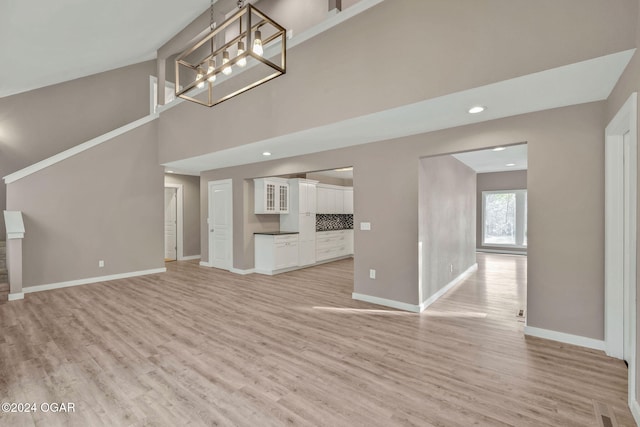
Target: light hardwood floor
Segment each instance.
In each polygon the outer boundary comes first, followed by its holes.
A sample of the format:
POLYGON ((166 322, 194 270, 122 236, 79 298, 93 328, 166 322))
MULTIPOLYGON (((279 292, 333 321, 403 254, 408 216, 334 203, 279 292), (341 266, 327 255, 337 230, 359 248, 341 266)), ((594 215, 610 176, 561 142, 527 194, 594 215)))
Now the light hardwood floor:
POLYGON ((523 336, 523 320, 515 316, 525 300, 526 261, 524 257, 478 254, 479 271, 420 314, 405 313, 351 300, 353 260, 346 260, 272 277, 255 275, 240 276, 186 262, 168 263, 169 273, 30 294, 24 300, 0 305, 0 400, 11 402, 75 402, 76 413, 0 414, 0 426, 106 425, 110 426, 167 425, 277 426, 281 425, 366 426, 414 425, 419 426, 596 426, 594 400, 612 408, 619 426, 635 425, 626 404, 626 365, 599 352, 523 336))

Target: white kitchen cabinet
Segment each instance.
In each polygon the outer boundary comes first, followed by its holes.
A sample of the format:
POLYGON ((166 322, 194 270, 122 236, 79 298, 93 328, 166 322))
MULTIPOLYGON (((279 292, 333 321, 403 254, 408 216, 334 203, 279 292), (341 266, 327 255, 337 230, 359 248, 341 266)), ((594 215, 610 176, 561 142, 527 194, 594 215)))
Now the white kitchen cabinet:
POLYGON ((353 214, 354 212, 353 194, 353 188, 351 187, 345 187, 343 191, 344 205, 344 214, 353 214))
POLYGON ((344 190, 342 189, 333 189, 333 196, 335 201, 334 212, 334 213, 339 214, 344 214, 344 190))
POLYGON ((316 232, 316 261, 324 261, 336 258, 344 257, 352 254, 352 249, 350 253, 350 249, 354 246, 349 240, 353 235, 353 230, 331 230, 333 231, 316 232))
POLYGON ((271 178, 262 178, 254 179, 254 213, 259 214, 285 214, 289 212, 289 187, 288 180, 281 178, 269 177, 271 178))
POLYGON ((291 179, 289 182, 291 201, 291 206, 288 214, 280 216, 280 231, 295 232, 299 233, 298 249, 299 253, 298 262, 298 266, 306 266, 316 263, 315 254, 316 201, 316 187, 317 181, 301 179, 291 179))
POLYGON ((255 234, 255 269, 256 273, 271 275, 294 268, 298 266, 298 233, 294 234, 255 234))

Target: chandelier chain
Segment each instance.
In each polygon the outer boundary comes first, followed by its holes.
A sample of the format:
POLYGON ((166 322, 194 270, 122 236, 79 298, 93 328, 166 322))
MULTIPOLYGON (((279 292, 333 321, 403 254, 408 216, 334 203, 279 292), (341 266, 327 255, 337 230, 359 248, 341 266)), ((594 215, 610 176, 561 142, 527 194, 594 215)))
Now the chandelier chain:
POLYGON ((238 0, 237 2, 237 6, 239 10, 240 9, 244 6, 244 0, 238 0))

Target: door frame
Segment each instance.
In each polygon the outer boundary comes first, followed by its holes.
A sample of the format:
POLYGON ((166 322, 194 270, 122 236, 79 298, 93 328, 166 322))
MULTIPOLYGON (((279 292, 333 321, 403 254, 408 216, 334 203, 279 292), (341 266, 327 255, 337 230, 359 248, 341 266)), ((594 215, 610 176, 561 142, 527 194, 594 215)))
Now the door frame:
POLYGON ((208 181, 207 192, 207 208, 206 231, 208 246, 208 261, 206 265, 213 268, 213 239, 211 239, 210 224, 210 220, 212 216, 213 207, 211 193, 213 185, 228 185, 230 197, 229 203, 230 215, 230 221, 229 225, 230 233, 229 247, 230 255, 230 261, 227 270, 232 272, 234 259, 233 254, 233 238, 234 234, 233 219, 233 186, 232 179, 222 179, 224 180, 208 181))
POLYGON ((165 183, 163 188, 176 188, 177 197, 176 202, 176 215, 177 219, 176 236, 177 247, 176 254, 176 260, 180 261, 184 259, 183 252, 183 226, 184 228, 183 219, 183 185, 179 184, 165 183))
POLYGON ((636 405, 636 275, 637 167, 637 93, 634 92, 607 126, 605 132, 605 350, 608 355, 619 359, 626 358, 628 363, 628 396, 630 408, 636 405), (629 168, 623 168, 625 155, 624 136, 629 132, 629 168), (623 258, 625 253, 629 254, 629 266, 628 283, 624 283, 623 258), (625 230, 625 223, 619 219, 624 217, 625 196, 628 201, 629 230, 625 230), (629 233, 633 238, 628 240, 628 246, 625 247, 624 233, 629 233), (625 172, 630 187, 624 192, 625 172), (625 356, 625 342, 630 353, 625 356), (624 324, 629 325, 628 331, 624 331, 624 324))

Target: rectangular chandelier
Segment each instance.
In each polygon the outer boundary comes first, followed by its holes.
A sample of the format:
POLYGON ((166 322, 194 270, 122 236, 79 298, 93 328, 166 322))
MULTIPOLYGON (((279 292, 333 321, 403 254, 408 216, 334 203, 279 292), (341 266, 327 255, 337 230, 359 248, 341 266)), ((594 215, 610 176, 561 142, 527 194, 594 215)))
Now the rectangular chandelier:
POLYGON ((220 25, 214 28, 200 40, 180 54, 175 60, 176 86, 176 96, 206 106, 211 107, 286 73, 286 30, 252 5, 248 4, 237 11, 220 25))

